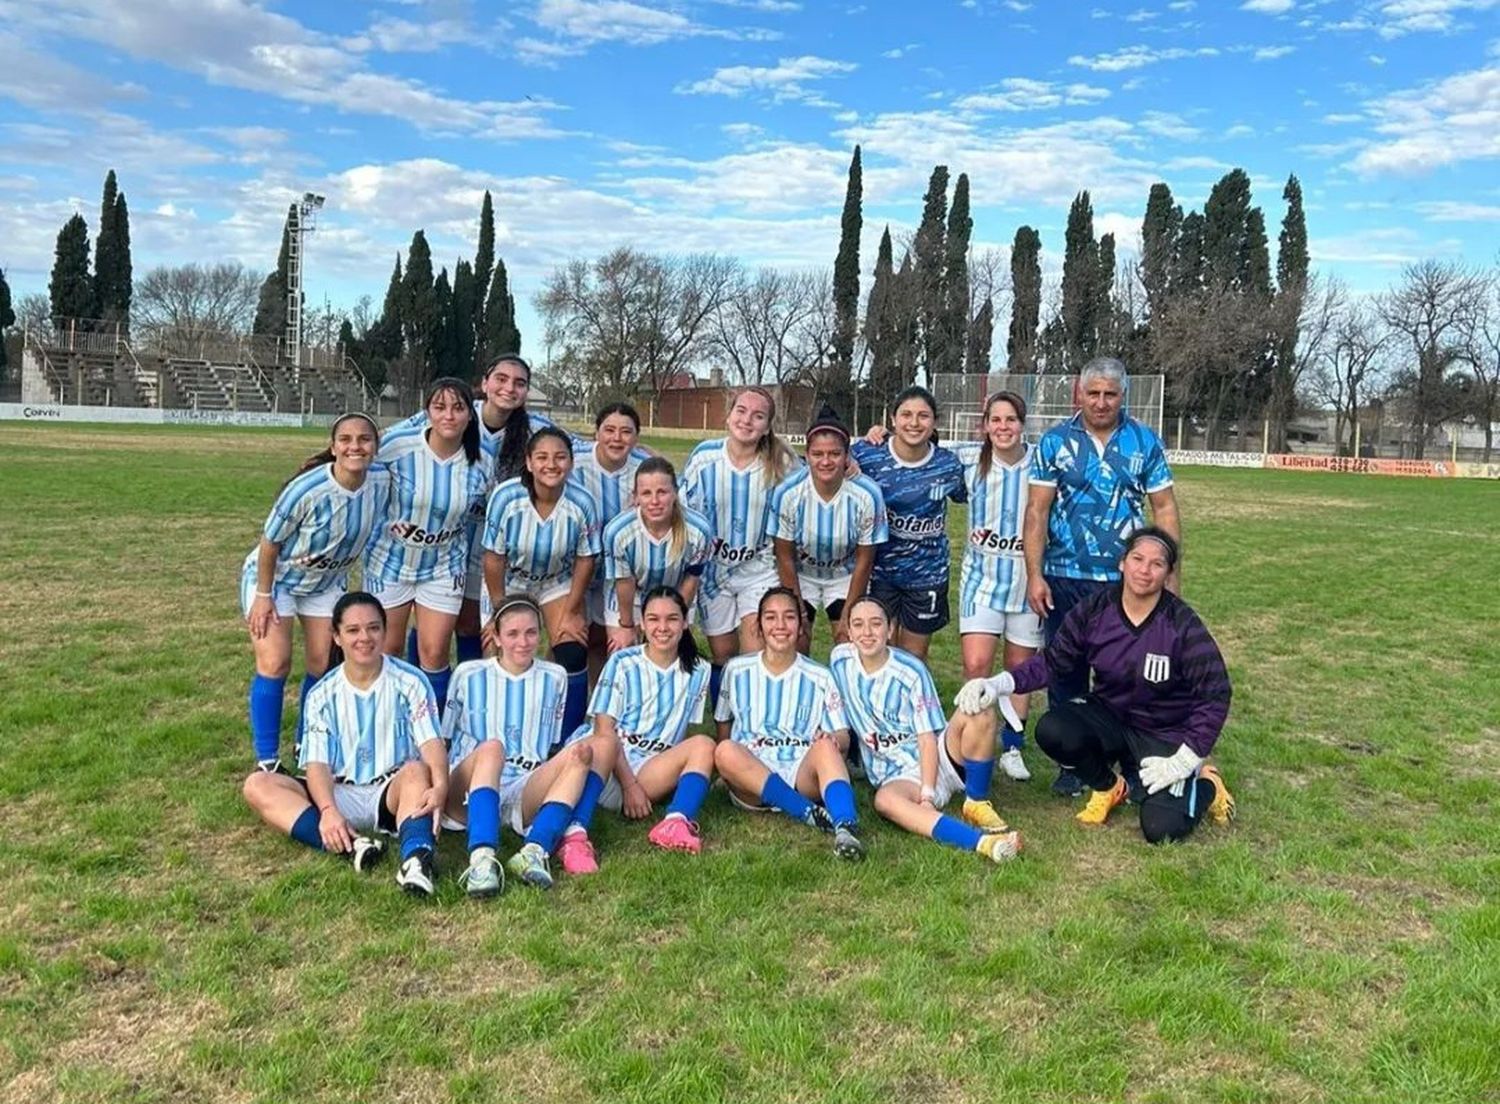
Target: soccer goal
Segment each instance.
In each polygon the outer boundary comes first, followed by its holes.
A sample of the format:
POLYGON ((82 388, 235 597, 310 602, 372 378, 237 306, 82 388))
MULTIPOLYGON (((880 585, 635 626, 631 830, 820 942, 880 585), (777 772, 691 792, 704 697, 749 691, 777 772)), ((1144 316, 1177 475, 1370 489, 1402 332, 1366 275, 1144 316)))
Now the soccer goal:
MULTIPOLYGON (((941 410, 941 431, 945 440, 974 440, 980 436, 983 404, 985 397, 997 391, 1008 390, 1020 395, 1027 402, 1026 438, 1034 442, 1050 427, 1069 418, 1075 412, 1074 375, 1005 374, 988 375, 942 374, 934 378, 934 392, 941 410)), ((1162 432, 1164 377, 1160 375, 1138 375, 1129 377, 1124 409, 1134 417, 1149 426, 1160 436, 1162 432)))

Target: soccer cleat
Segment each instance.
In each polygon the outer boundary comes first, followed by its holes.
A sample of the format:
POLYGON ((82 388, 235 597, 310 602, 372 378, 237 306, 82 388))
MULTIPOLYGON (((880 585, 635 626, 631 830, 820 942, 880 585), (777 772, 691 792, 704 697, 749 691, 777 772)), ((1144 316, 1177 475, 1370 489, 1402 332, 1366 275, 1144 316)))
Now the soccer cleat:
POLYGON ((830 815, 822 805, 815 803, 810 803, 806 814, 803 819, 808 826, 826 833, 833 833, 836 827, 830 815))
POLYGON ((1004 774, 1012 780, 1021 781, 1029 781, 1031 777, 1030 773, 1024 762, 1021 752, 1018 748, 1012 748, 1004 751, 999 755, 997 762, 1004 774))
POLYGON ((349 856, 355 871, 362 874, 370 872, 383 859, 386 849, 385 840, 355 834, 349 856))
POLYGON ((396 875, 396 883, 404 891, 411 895, 425 898, 432 895, 434 887, 433 859, 431 850, 424 846, 402 861, 396 875))
POLYGON ((861 861, 865 856, 865 849, 863 844, 856 833, 856 826, 851 823, 842 823, 834 827, 834 841, 833 846, 836 856, 847 861, 861 861))
POLYGON ((593 846, 585 831, 576 831, 565 834, 557 853, 561 861, 564 872, 573 875, 598 873, 599 867, 593 846))
POLYGON ((665 818, 653 827, 648 835, 648 842, 662 849, 682 851, 696 854, 700 852, 702 844, 697 824, 680 815, 673 815, 665 818))
POLYGON ((1086 788, 1083 782, 1071 768, 1063 767, 1052 784, 1051 789, 1053 794, 1060 797, 1075 797, 1080 796, 1085 792, 1086 788))
POLYGON ((1001 832, 987 833, 982 836, 976 848, 977 852, 996 863, 1004 862, 1017 857, 1022 848, 1020 832, 1012 830, 1001 832))
POLYGON ((539 844, 532 842, 527 842, 505 862, 505 868, 510 874, 526 884, 541 889, 551 889, 554 882, 549 870, 547 856, 539 844))
POLYGON ((1215 795, 1208 809, 1208 815, 1216 825, 1226 825, 1235 818, 1237 809, 1235 799, 1228 789, 1217 767, 1210 763, 1206 763, 1199 769, 1199 776, 1209 781, 1214 787, 1215 795))
POLYGON ((1107 790, 1093 790, 1084 808, 1076 816, 1076 820, 1081 824, 1088 826, 1102 826, 1113 809, 1128 799, 1128 785, 1123 777, 1117 777, 1113 785, 1107 790))
POLYGON ((504 887, 504 878, 503 869, 493 850, 486 847, 477 850, 471 855, 469 865, 460 877, 459 882, 470 898, 479 899, 491 898, 500 894, 504 887))
POLYGON ((1008 826, 989 800, 976 800, 966 798, 962 807, 961 816, 964 823, 980 829, 985 832, 1004 832, 1008 830, 1008 826))

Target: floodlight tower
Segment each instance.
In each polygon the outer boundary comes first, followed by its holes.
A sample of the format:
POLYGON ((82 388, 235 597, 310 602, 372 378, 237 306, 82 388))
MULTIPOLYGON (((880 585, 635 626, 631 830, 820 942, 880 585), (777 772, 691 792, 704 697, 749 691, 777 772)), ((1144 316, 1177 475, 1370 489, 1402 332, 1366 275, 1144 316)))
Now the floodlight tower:
POLYGON ((301 359, 303 281, 302 275, 304 246, 304 235, 316 230, 316 212, 323 207, 326 197, 307 191, 300 200, 291 205, 288 216, 287 342, 293 352, 293 364, 300 367, 301 359))

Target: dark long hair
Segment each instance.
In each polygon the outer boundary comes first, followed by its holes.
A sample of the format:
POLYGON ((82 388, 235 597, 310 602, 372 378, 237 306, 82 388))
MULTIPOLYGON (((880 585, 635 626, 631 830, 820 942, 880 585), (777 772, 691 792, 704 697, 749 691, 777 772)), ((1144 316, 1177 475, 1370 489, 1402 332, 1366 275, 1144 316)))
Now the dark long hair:
POLYGON ((929 406, 934 418, 934 425, 930 441, 936 445, 940 437, 936 422, 939 412, 936 398, 930 390, 920 385, 912 384, 902 389, 893 399, 890 406, 890 414, 893 424, 896 411, 907 401, 914 398, 919 399, 929 406))
MULTIPOLYGON (((530 419, 525 402, 507 414, 501 442, 496 461, 495 479, 502 480, 522 474, 530 435, 530 419)), ((509 352, 501 354, 492 361, 485 372, 485 378, 502 364, 518 365, 525 371, 528 385, 532 374, 531 366, 517 353, 509 352)))
POLYGON ((983 405, 980 425, 983 437, 978 463, 978 473, 981 481, 987 479, 992 464, 993 446, 987 430, 987 421, 993 406, 1000 401, 1008 402, 1014 409, 1020 422, 1024 425, 1027 412, 1025 400, 1017 393, 1007 390, 1000 390, 988 396, 983 405))
MULTIPOLYGON (((547 437, 553 437, 561 441, 567 447, 570 458, 572 454, 572 441, 570 436, 564 431, 555 426, 543 426, 530 436, 526 448, 526 454, 528 458, 538 442, 547 437)), ((537 502, 534 476, 528 467, 523 466, 519 477, 533 504, 537 502)))
POLYGON ((596 415, 594 421, 596 432, 602 425, 603 421, 611 415, 619 414, 627 416, 633 423, 638 434, 642 422, 639 413, 631 404, 622 401, 608 404, 599 410, 596 415))
POLYGON ((770 588, 762 595, 757 606, 756 623, 758 628, 763 617, 764 611, 770 599, 779 596, 784 596, 791 600, 796 610, 800 627, 806 619, 806 610, 803 603, 798 594, 789 587, 778 585, 770 588))
POLYGON ((684 621, 684 629, 677 648, 678 661, 684 673, 692 673, 702 658, 688 622, 689 615, 688 604, 676 588, 666 585, 659 585, 648 590, 642 600, 642 615, 650 602, 657 599, 666 599, 674 602, 682 614, 684 621))
POLYGON ((347 420, 356 419, 366 421, 374 434, 377 451, 380 437, 379 428, 371 416, 362 412, 347 412, 335 419, 330 428, 329 445, 319 452, 307 458, 283 484, 281 490, 285 489, 294 479, 312 469, 333 462, 335 458, 331 449, 340 425, 347 420))
POLYGON ((331 643, 327 670, 331 670, 344 662, 345 658, 341 647, 337 642, 337 633, 348 610, 357 606, 368 605, 379 611, 382 628, 387 624, 387 615, 385 609, 373 595, 364 591, 350 591, 341 596, 334 605, 331 617, 331 622, 334 638, 331 643))
POLYGON ((461 400, 469 416, 462 438, 462 446, 468 463, 472 465, 479 463, 481 456, 478 416, 474 409, 474 393, 466 382, 456 377, 440 377, 432 382, 424 392, 423 409, 425 413, 435 397, 444 392, 450 392, 461 400))

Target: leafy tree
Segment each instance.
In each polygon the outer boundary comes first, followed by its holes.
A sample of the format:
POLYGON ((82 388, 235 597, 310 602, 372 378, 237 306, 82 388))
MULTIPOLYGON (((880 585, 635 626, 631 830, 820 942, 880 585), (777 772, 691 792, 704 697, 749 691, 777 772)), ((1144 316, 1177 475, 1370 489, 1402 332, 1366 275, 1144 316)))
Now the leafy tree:
POLYGON ((403 348, 416 365, 418 382, 430 381, 434 376, 433 352, 438 340, 436 334, 441 327, 442 317, 435 296, 431 252, 422 229, 414 233, 409 249, 403 284, 402 307, 403 348))
POLYGON ((493 204, 490 192, 486 189, 482 203, 476 255, 473 267, 472 315, 473 323, 473 338, 471 344, 476 372, 486 366, 478 362, 483 359, 484 339, 486 333, 485 316, 488 294, 495 264, 495 233, 493 204))
POLYGON ((1093 228, 1093 214, 1089 192, 1078 193, 1070 208, 1065 234, 1065 250, 1062 277, 1061 323, 1063 328, 1064 353, 1069 371, 1077 370, 1096 352, 1098 341, 1098 305, 1099 251, 1093 228))
POLYGON ((521 335, 516 325, 514 300, 509 290, 506 266, 503 260, 497 257, 484 311, 484 336, 479 359, 482 365, 487 365, 503 353, 519 353, 521 349, 521 335))
POLYGON ((922 349, 924 378, 929 382, 933 373, 943 361, 944 351, 945 288, 944 279, 948 170, 943 164, 933 169, 924 199, 923 214, 908 258, 914 254, 914 272, 919 293, 917 316, 922 349))
POLYGON ((471 375, 475 359, 475 314, 482 306, 479 300, 473 267, 467 259, 461 259, 456 263, 452 289, 451 322, 453 336, 455 373, 468 379, 471 375))
POLYGON ((1142 227, 1142 251, 1140 263, 1140 278, 1147 297, 1147 315, 1156 313, 1164 307, 1170 285, 1173 257, 1183 217, 1182 209, 1174 203, 1171 191, 1167 184, 1159 182, 1151 186, 1142 227))
POLYGON ((1300 183, 1295 175, 1290 175, 1282 193, 1287 205, 1279 234, 1273 319, 1273 362, 1268 409, 1274 448, 1285 449, 1287 426, 1295 412, 1297 383, 1303 366, 1299 363, 1299 338, 1309 282, 1309 254, 1300 183))
POLYGON ((1039 257, 1041 246, 1040 235, 1032 227, 1022 225, 1016 232, 1011 252, 1012 313, 1007 344, 1007 365, 1010 372, 1029 373, 1036 371, 1038 328, 1040 323, 1042 280, 1039 257))
POLYGON ((428 361, 430 379, 459 375, 458 346, 455 322, 454 298, 446 268, 442 268, 431 288, 433 323, 429 334, 428 361))
POLYGON ((383 361, 394 361, 402 355, 403 332, 402 327, 403 305, 405 292, 401 258, 398 252, 384 299, 380 317, 371 328, 366 340, 366 347, 373 357, 383 361))
MULTIPOLYGON (((833 270, 832 289, 835 317, 835 330, 833 336, 833 366, 835 379, 846 381, 851 377, 854 342, 858 321, 859 279, 859 247, 862 228, 862 179, 861 148, 856 144, 850 163, 841 223, 840 242, 833 270)), ((846 417, 849 413, 847 388, 839 387, 840 394, 828 396, 846 417)))
POLYGON ((4 340, 6 331, 16 323, 16 315, 12 307, 11 291, 3 270, 0 270, 0 378, 3 378, 8 364, 8 357, 4 340))
POLYGON ((276 269, 267 276, 261 286, 253 323, 252 332, 258 336, 281 338, 285 336, 288 324, 287 307, 289 284, 290 228, 296 205, 289 205, 287 218, 284 222, 276 269))
POLYGON ((110 169, 104 182, 99 227, 95 245, 94 316, 107 322, 128 322, 132 290, 132 270, 130 252, 128 212, 124 194, 118 191, 116 173, 110 169))
POLYGON ((64 225, 57 237, 54 262, 49 283, 51 314, 54 319, 89 319, 94 306, 93 282, 89 269, 89 245, 87 224, 81 215, 75 214, 64 225))
POLYGON ((967 331, 970 311, 968 253, 973 224, 970 214, 970 188, 968 176, 961 172, 955 183, 953 197, 948 216, 943 279, 944 291, 944 316, 941 361, 934 371, 957 372, 964 370, 967 331))

